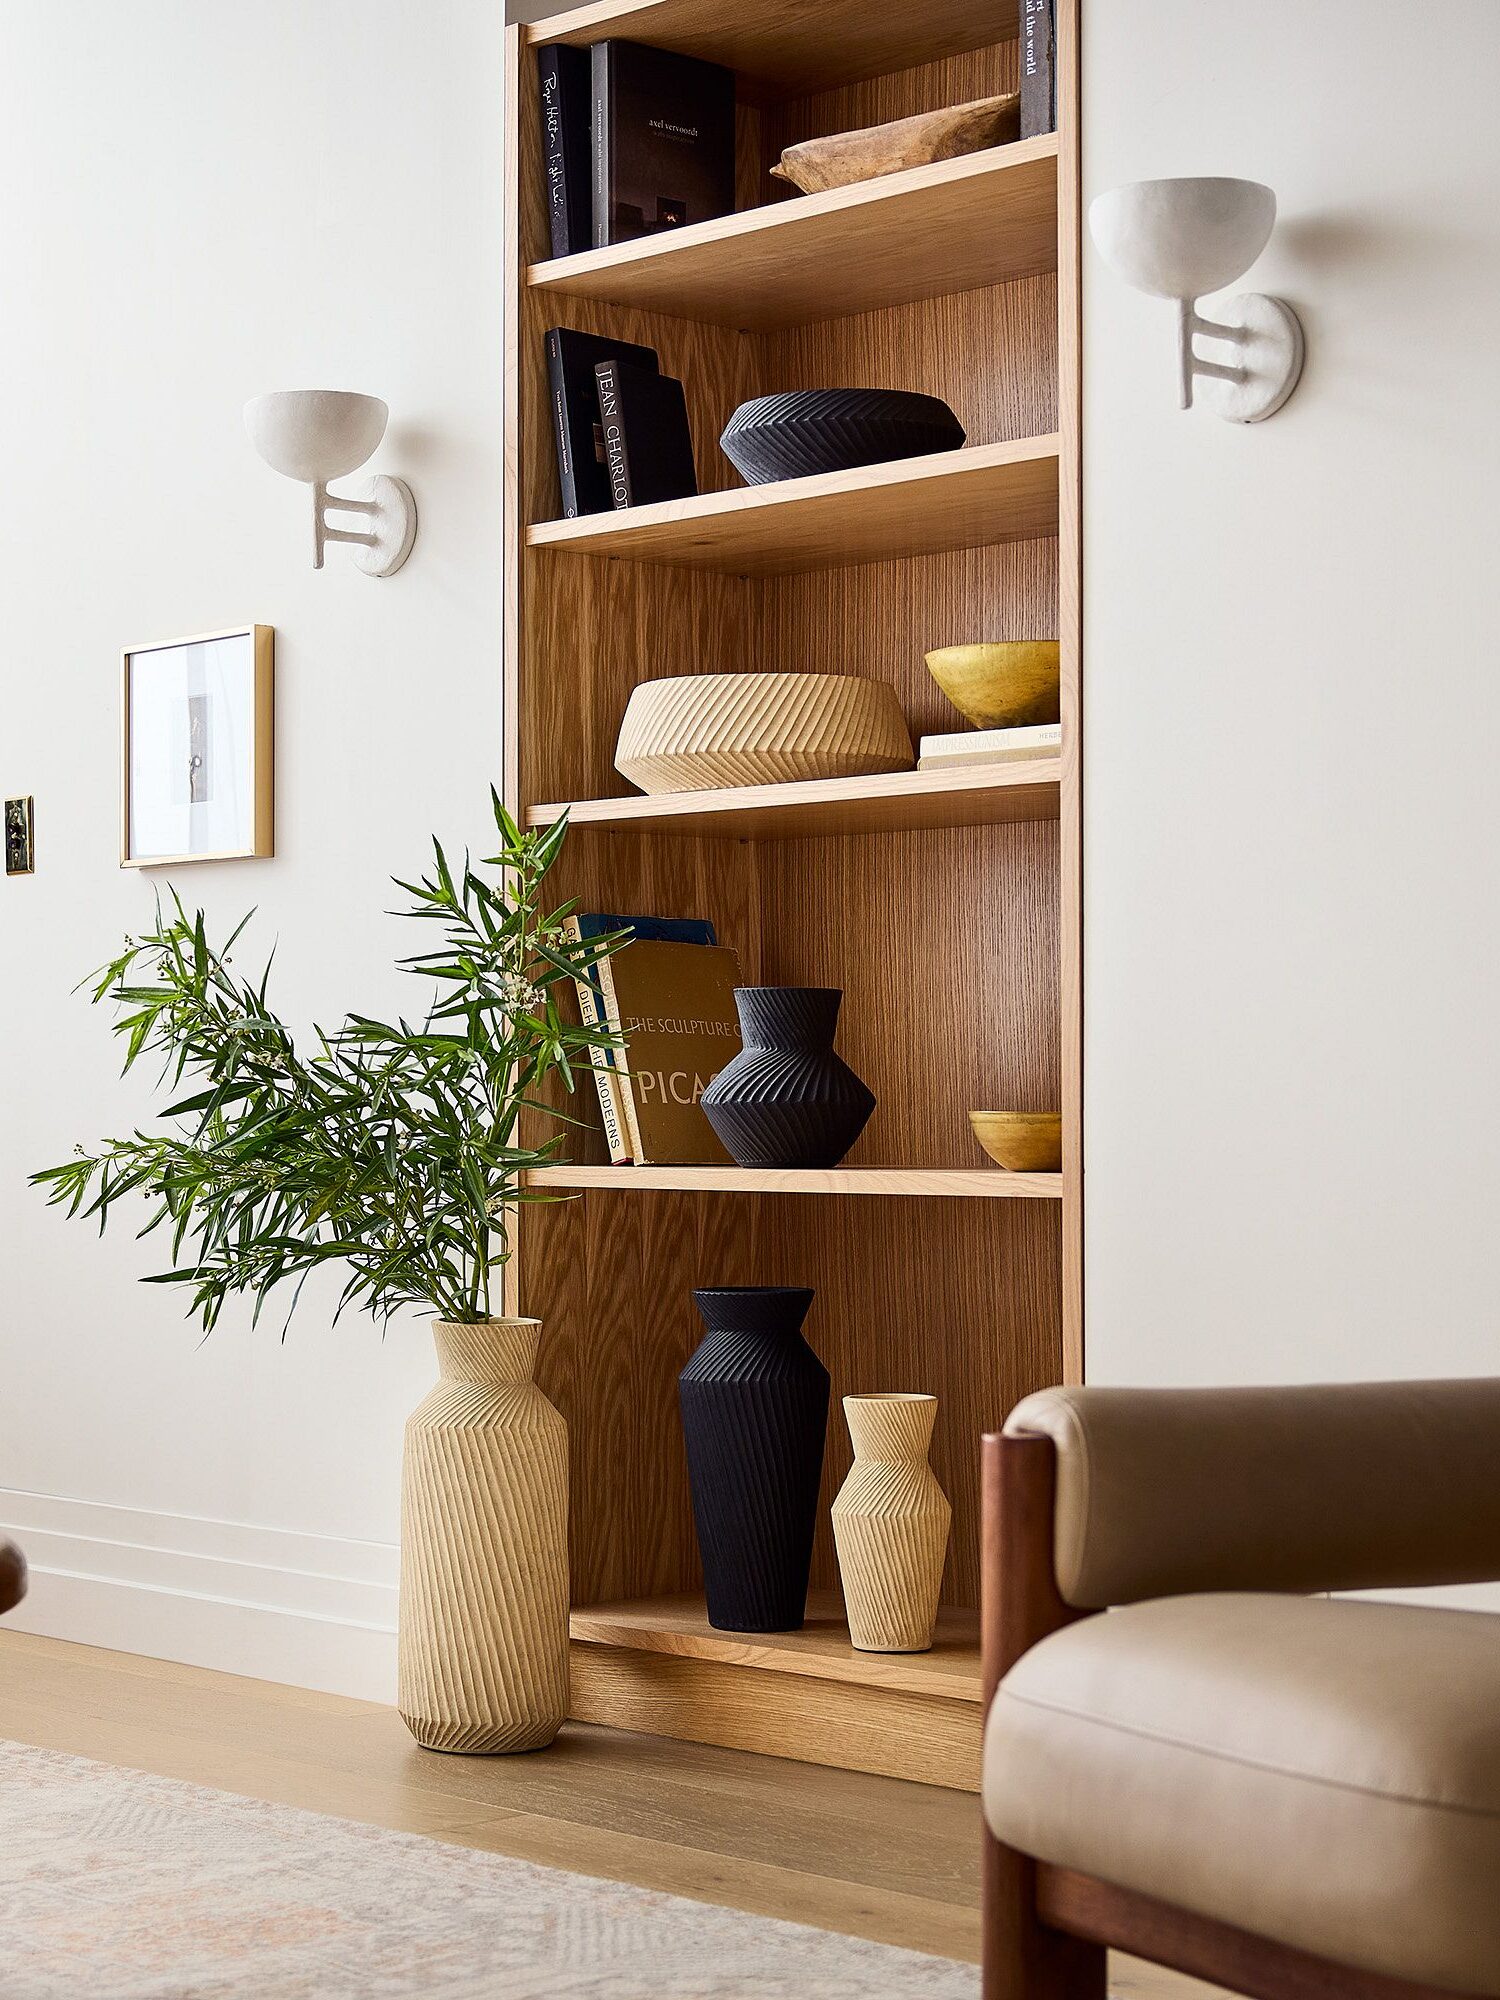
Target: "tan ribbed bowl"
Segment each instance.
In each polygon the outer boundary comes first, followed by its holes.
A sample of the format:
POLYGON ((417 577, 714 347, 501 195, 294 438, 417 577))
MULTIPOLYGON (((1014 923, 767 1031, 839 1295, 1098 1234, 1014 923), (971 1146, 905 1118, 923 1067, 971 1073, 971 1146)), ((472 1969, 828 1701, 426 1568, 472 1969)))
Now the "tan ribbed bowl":
POLYGON ((894 689, 887 683, 854 675, 768 672, 673 677, 637 685, 628 703, 617 744, 615 769, 643 791, 652 794, 759 785, 910 769, 915 761, 909 731, 894 689))

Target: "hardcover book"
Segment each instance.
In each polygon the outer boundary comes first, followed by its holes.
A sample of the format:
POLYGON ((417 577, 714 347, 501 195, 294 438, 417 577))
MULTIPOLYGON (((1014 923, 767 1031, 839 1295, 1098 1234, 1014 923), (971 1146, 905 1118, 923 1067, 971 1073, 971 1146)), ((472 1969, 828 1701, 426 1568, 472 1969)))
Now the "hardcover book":
POLYGON ((592 248, 592 161, 591 157, 592 75, 588 50, 553 43, 537 49, 545 186, 552 257, 562 257, 592 248))
POLYGON ((949 767, 977 762, 994 762, 1046 757, 1057 753, 1061 746, 1061 724, 1054 723, 1022 727, 965 731, 952 734, 925 736, 920 739, 917 769, 949 767))
POLYGON ((630 368, 612 357, 595 368, 605 462, 613 506, 617 509, 695 495, 698 490, 683 387, 677 379, 630 368))
POLYGON ((1056 127, 1055 62, 1055 26, 1053 0, 1021 0, 1020 41, 1020 134, 1023 139, 1053 131, 1056 127))
MULTIPOLYGON (((706 920, 578 912, 565 920, 564 928, 572 942, 583 943, 629 928, 638 939, 663 940, 705 946, 716 944, 714 925, 706 920)), ((623 1085, 617 1073, 623 1066, 623 1051, 598 1046, 589 1050, 601 1107, 601 1119, 612 1164, 627 1164, 632 1156, 623 1085)), ((575 981, 582 1020, 586 1026, 607 1027, 613 1019, 604 992, 603 975, 608 959, 591 966, 588 979, 575 981)))
POLYGON ((733 212, 735 190, 735 89, 733 72, 719 64, 626 41, 612 40, 594 44, 592 54, 594 199, 593 243, 598 248, 733 212))
POLYGON ((741 1040, 734 991, 741 980, 736 952, 727 947, 643 940, 626 946, 602 964, 605 992, 611 998, 613 1018, 626 1039, 625 1068, 621 1075, 634 1157, 638 1164, 731 1165, 730 1157, 699 1105, 704 1089, 740 1050, 741 1040))
POLYGON ((563 328, 547 330, 545 344, 563 515, 568 518, 609 511, 613 504, 606 466, 594 369, 599 361, 613 358, 637 371, 656 373, 659 365, 655 349, 563 328))

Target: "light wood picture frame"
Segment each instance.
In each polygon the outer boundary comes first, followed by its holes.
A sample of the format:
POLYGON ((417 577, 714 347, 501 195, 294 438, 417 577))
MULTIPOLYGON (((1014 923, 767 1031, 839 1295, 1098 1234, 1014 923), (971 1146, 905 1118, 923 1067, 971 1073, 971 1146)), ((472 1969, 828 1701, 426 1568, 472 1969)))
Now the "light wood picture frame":
POLYGON ((274 627, 256 624, 126 648, 121 655, 121 783, 120 866, 153 867, 242 858, 268 858, 274 854, 274 627))

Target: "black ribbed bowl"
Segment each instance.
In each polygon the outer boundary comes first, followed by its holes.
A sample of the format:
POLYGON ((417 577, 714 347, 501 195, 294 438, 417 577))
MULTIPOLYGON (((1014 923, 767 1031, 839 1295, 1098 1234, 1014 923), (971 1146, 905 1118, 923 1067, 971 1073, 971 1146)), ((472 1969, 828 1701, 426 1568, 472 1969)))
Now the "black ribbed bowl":
POLYGON ((736 409, 719 442, 736 470, 750 485, 806 476, 959 448, 965 441, 964 428, 943 400, 919 393, 874 389, 836 389, 788 392, 754 399, 736 409))

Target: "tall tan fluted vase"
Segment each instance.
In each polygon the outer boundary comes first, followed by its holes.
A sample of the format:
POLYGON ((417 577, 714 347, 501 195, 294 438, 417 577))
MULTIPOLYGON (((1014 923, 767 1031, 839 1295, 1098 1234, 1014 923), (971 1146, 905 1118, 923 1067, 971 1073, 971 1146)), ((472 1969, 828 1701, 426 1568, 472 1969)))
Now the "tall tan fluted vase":
POLYGON ((832 1506, 832 1520, 851 1639, 854 1649, 875 1652, 926 1651, 932 1643, 951 1522, 951 1507, 926 1461, 938 1404, 930 1394, 846 1395, 844 1405, 856 1461, 832 1506))
POLYGON ((542 1324, 532 1319, 494 1319, 473 1324, 433 1321, 441 1379, 407 1421, 404 1449, 399 1637, 399 1710, 419 1744, 434 1750, 489 1754, 539 1749, 554 1740, 567 1711, 568 1689, 567 1436, 565 1422, 533 1381, 542 1324))

